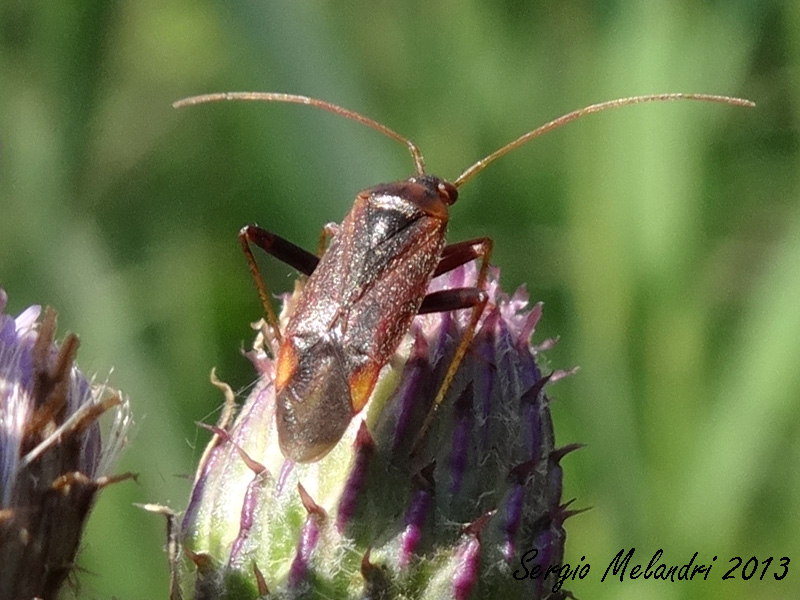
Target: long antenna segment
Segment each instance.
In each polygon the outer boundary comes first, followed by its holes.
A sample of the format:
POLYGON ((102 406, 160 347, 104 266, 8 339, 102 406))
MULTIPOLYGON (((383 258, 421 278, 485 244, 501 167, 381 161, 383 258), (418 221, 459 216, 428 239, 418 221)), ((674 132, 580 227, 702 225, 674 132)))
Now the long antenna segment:
POLYGON ((382 124, 356 112, 326 101, 300 95, 265 92, 228 92, 226 93, 213 93, 186 98, 173 103, 173 108, 181 108, 187 106, 220 101, 262 101, 300 104, 313 106, 353 120, 376 130, 390 138, 400 142, 406 146, 412 157, 418 177, 425 174, 424 160, 418 147, 411 141, 382 124))
POLYGON ((747 107, 754 107, 755 103, 749 100, 725 96, 704 94, 666 93, 662 94, 645 95, 622 98, 591 105, 568 113, 526 133, 475 163, 464 171, 453 183, 458 188, 499 158, 532 140, 550 131, 590 114, 630 105, 650 102, 682 100, 688 100, 719 103, 747 107))

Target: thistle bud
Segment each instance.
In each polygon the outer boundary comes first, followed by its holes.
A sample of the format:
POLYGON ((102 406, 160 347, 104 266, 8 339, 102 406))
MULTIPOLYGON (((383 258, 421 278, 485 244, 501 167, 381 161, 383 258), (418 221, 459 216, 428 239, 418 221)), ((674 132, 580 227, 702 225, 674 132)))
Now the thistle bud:
POLYGON ((129 404, 117 393, 85 377, 73 364, 78 345, 77 337, 69 334, 59 345, 54 342, 55 312, 49 309, 39 323, 40 307, 32 306, 15 318, 5 314, 7 295, 0 288, 0 566, 0 598, 12 600, 55 599, 63 582, 73 569, 83 527, 98 491, 115 478, 109 476, 110 469, 124 443, 126 430, 130 422, 129 404), (113 412, 113 423, 106 439, 102 439, 98 419, 106 411, 113 412))
MULTIPOLYGON (((499 289, 498 272, 491 272, 488 285, 489 300, 467 352, 441 405, 433 406, 437 391, 469 322, 470 310, 419 316, 362 413, 355 416, 343 438, 325 458, 309 464, 295 464, 281 456, 275 427, 274 346, 260 334, 250 357, 261 377, 234 420, 224 415, 199 467, 181 532, 185 555, 181 576, 183 594, 193 598, 428 598, 461 600, 483 598, 561 598, 564 590, 553 591, 555 578, 518 580, 513 576, 523 553, 535 549, 553 565, 562 562, 565 535, 562 524, 569 513, 561 502, 562 482, 560 459, 574 447, 556 448, 545 385, 566 373, 542 376, 530 339, 541 313, 541 304, 530 308, 524 289, 509 297, 499 289)), ((475 280, 475 268, 470 264, 436 280, 441 288, 462 287, 475 280)), ((283 319, 290 310, 296 296, 286 299, 283 319)))

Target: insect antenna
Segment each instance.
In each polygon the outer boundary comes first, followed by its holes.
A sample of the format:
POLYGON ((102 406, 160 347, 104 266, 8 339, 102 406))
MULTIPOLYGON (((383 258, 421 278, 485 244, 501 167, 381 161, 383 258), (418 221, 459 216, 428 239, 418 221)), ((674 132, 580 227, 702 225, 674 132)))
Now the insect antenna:
POLYGON ((258 101, 292 103, 312 106, 350 119, 365 125, 405 145, 409 151, 415 164, 415 169, 418 176, 425 175, 424 159, 419 149, 413 142, 380 123, 358 113, 329 102, 314 98, 298 95, 281 93, 259 92, 230 92, 226 93, 213 93, 186 98, 173 103, 173 107, 178 108, 200 104, 227 100, 236 101, 258 101))
POLYGON ((541 135, 587 115, 610 109, 641 103, 661 101, 688 100, 711 102, 747 107, 754 107, 755 103, 749 100, 724 96, 703 94, 668 93, 662 94, 644 95, 617 99, 592 105, 570 112, 526 133, 475 163, 461 173, 452 184, 457 188, 464 184, 496 160, 541 135))

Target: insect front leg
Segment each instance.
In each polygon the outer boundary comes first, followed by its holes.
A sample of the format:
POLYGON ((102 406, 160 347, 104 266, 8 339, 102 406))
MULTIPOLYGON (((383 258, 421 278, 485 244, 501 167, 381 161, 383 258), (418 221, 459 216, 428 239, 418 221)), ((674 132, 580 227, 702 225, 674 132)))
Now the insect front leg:
POLYGON ((279 344, 282 340, 278 320, 270 301, 267 287, 259 270, 250 245, 252 243, 274 257, 297 270, 302 274, 311 275, 319 261, 318 257, 283 238, 256 225, 247 225, 240 230, 238 236, 252 275, 255 281, 258 292, 268 320, 279 344))
POLYGON ((426 295, 420 307, 419 314, 425 314, 472 308, 471 318, 453 357, 432 405, 412 446, 412 454, 416 451, 433 419, 434 413, 443 400, 454 378, 460 364, 473 338, 475 330, 488 300, 488 295, 485 289, 489 263, 494 241, 487 237, 483 237, 454 244, 445 247, 442 252, 442 257, 434 273, 434 277, 448 272, 475 259, 482 259, 475 287, 459 288, 439 291, 426 295))

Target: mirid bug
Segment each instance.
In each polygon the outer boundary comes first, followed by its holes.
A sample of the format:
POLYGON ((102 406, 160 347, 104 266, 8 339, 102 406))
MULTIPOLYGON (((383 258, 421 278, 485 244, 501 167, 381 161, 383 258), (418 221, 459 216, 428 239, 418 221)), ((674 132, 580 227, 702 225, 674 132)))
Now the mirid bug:
POLYGON ((329 246, 317 256, 256 225, 245 226, 238 234, 268 319, 279 344, 275 384, 277 405, 276 422, 281 451, 295 462, 312 462, 324 457, 341 438, 353 417, 366 405, 382 370, 398 347, 416 315, 470 308, 472 312, 468 328, 439 387, 432 410, 417 437, 420 441, 437 406, 442 402, 471 340, 488 298, 484 288, 493 242, 487 237, 446 245, 445 239, 450 207, 457 200, 459 188, 495 160, 544 133, 586 115, 611 108, 647 102, 687 99, 754 107, 748 100, 703 94, 659 94, 617 99, 573 111, 530 131, 467 168, 452 182, 426 173, 422 154, 414 143, 381 124, 355 112, 318 99, 279 93, 223 93, 191 97, 175 103, 177 107, 224 100, 269 101, 310 105, 362 123, 406 145, 414 161, 416 174, 406 180, 380 185, 359 192, 349 213, 330 235, 329 246), (284 332, 280 328, 250 246, 251 242, 309 277, 284 332), (481 261, 475 286, 426 294, 431 280, 477 258, 481 261))

